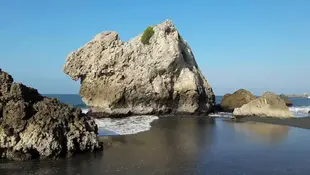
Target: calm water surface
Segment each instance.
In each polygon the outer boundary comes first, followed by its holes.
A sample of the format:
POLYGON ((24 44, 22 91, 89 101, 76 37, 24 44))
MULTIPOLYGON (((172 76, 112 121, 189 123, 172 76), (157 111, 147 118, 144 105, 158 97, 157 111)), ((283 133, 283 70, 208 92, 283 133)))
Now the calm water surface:
POLYGON ((133 175, 140 174, 144 175, 153 174, 170 174, 174 175, 189 174, 204 174, 243 175, 247 174, 254 175, 270 174, 285 175, 283 174, 309 175, 310 169, 310 130, 301 129, 297 128, 257 123, 237 123, 227 122, 220 119, 181 118, 167 118, 157 120, 153 122, 151 130, 133 135, 106 137, 103 138, 107 141, 112 142, 111 146, 102 152, 82 154, 74 157, 60 160, 39 161, 13 162, 2 161, 0 164, 0 174, 5 175, 18 174, 22 175, 31 174, 58 174, 69 175, 84 174, 88 175, 97 174, 109 174, 113 175, 122 174, 133 175))

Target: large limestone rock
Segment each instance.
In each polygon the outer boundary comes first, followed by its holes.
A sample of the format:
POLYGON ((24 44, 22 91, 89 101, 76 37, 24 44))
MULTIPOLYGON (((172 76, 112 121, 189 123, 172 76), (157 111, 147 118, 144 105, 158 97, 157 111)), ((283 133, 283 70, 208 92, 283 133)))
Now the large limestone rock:
POLYGON ((64 72, 69 75, 72 79, 81 81, 80 95, 85 103, 92 107, 92 111, 99 112, 108 116, 114 115, 142 114, 163 113, 208 113, 213 109, 215 98, 211 87, 200 71, 190 47, 181 36, 171 21, 169 20, 153 27, 154 34, 150 39, 149 44, 143 44, 141 41, 141 34, 127 42, 122 42, 116 32, 104 32, 97 35, 89 42, 81 48, 69 55, 64 66, 64 72))
POLYGON ((240 89, 232 94, 225 94, 221 102, 221 107, 223 111, 227 112, 231 112, 236 108, 238 108, 245 104, 246 104, 255 99, 257 98, 250 92, 244 89, 240 89))
POLYGON ((13 78, 8 74, 0 69, 0 158, 5 158, 15 160, 25 160, 35 158, 55 158, 66 155, 70 155, 77 152, 88 151, 92 151, 101 147, 97 135, 98 130, 94 120, 82 114, 81 110, 61 103, 57 100, 41 96, 36 89, 31 88, 18 83, 13 82, 13 78))
POLYGON ((271 92, 265 92, 261 97, 250 102, 244 105, 240 108, 236 108, 233 113, 233 116, 238 117, 254 116, 265 117, 276 117, 283 118, 294 117, 294 116, 289 110, 285 103, 280 97, 275 94, 271 92))

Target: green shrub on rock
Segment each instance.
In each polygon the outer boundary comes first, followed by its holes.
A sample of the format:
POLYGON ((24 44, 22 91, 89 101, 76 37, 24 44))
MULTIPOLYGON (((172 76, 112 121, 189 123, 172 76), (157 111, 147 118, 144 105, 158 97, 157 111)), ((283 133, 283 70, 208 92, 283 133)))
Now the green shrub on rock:
POLYGON ((147 27, 144 32, 141 38, 141 42, 144 44, 149 44, 149 41, 152 36, 153 36, 154 32, 153 27, 147 27))

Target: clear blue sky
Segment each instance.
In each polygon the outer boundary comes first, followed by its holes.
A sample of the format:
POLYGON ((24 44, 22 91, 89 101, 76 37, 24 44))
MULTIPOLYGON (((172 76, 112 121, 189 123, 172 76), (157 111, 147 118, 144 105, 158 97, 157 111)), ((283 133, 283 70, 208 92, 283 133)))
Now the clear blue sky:
POLYGON ((149 25, 153 25, 161 22, 168 18, 172 19, 185 40, 190 44, 200 68, 210 83, 217 95, 233 91, 239 88, 246 88, 257 94, 261 93, 266 90, 271 90, 276 92, 295 93, 310 92, 310 0, 231 0, 171 1, 163 0, 149 1, 101 0, 95 1, 61 0, 46 1, 38 0, 0 0, 0 67, 14 76, 15 80, 36 88, 42 93, 78 93, 79 83, 73 81, 61 71, 67 55, 90 40, 98 33, 107 30, 114 30, 118 32, 122 40, 126 41, 140 33, 149 25))

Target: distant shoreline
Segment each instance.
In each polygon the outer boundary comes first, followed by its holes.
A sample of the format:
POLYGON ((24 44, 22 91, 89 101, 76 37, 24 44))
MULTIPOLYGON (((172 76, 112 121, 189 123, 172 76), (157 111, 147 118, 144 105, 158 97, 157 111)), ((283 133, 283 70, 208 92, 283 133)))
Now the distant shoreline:
POLYGON ((306 94, 283 94, 279 95, 287 98, 309 98, 309 95, 305 93, 306 94))
POLYGON ((309 117, 295 118, 290 118, 284 119, 272 117, 247 117, 240 119, 237 120, 237 122, 257 122, 271 124, 282 125, 296 127, 306 129, 310 129, 310 115, 309 117))

